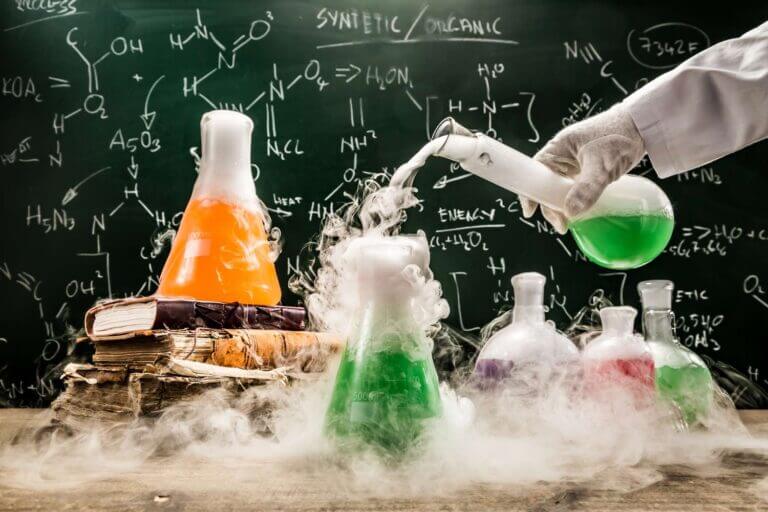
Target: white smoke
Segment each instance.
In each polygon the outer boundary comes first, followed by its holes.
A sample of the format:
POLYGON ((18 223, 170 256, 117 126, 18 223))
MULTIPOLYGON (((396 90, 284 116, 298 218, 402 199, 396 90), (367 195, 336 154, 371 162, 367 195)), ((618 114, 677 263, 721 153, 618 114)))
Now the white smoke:
MULTIPOLYGON (((480 486, 503 485, 505 490, 523 492, 545 484, 574 484, 595 489, 633 490, 663 479, 662 465, 683 465, 693 473, 713 474, 725 452, 750 452, 768 456, 768 439, 748 436, 727 396, 719 390, 702 426, 691 430, 681 427, 680 412, 665 403, 639 404, 632 389, 606 381, 598 394, 582 385, 580 365, 572 365, 543 381, 537 367, 520 367, 509 380, 482 388, 467 380, 455 389, 442 385, 443 415, 432 422, 408 458, 395 464, 368 453, 337 454, 322 432, 334 374, 334 367, 319 381, 298 382, 291 386, 256 387, 234 396, 222 388, 169 408, 156 420, 138 420, 122 426, 95 425, 88 430, 73 433, 38 431, 4 447, 0 459, 1 485, 46 490, 80 486, 97 479, 175 476, 173 487, 200 490, 243 487, 259 494, 300 493, 299 485, 310 495, 332 491, 352 497, 439 497, 480 486), (206 478, 178 479, 189 470, 206 478)), ((404 208, 417 204, 413 189, 381 188, 373 180, 365 184, 364 196, 328 218, 315 245, 319 266, 300 275, 294 284, 307 293, 307 305, 315 327, 346 334, 352 324, 357 298, 354 259, 344 258, 354 241, 362 237, 383 238, 393 235, 405 218, 404 208)), ((426 330, 448 313, 438 285, 430 273, 410 270, 409 279, 417 290, 413 312, 426 330)), ((755 494, 765 494, 765 484, 755 485, 755 494)))
MULTIPOLYGON (((320 382, 306 382, 291 386, 255 387, 238 396, 217 389, 190 401, 170 407, 157 420, 138 420, 126 425, 95 425, 90 429, 70 434, 63 431, 36 431, 3 448, 0 463, 4 486, 50 491, 83 486, 97 480, 121 478, 147 478, 162 469, 177 477, 192 467, 206 475, 205 481, 173 481, 174 487, 201 489, 256 485, 259 493, 269 492, 283 480, 312 483, 306 492, 318 492, 327 487, 354 497, 406 497, 447 495, 480 485, 503 485, 524 492, 536 485, 569 483, 589 488, 631 491, 663 479, 662 465, 685 465, 692 474, 716 475, 724 452, 750 452, 768 456, 768 439, 749 437, 728 400, 721 395, 706 420, 708 429, 679 430, 675 410, 662 404, 637 409, 631 396, 619 386, 593 397, 578 385, 578 371, 565 375, 536 394, 520 394, 515 384, 526 378, 537 380, 538 375, 522 373, 514 380, 488 391, 468 383, 458 391, 442 386, 443 418, 433 423, 409 459, 395 465, 366 453, 338 455, 323 436, 323 422, 333 370, 320 382)), ((764 483, 755 485, 756 494, 764 493, 764 483)))
MULTIPOLYGON (((319 267, 296 276, 292 281, 292 289, 304 297, 309 315, 314 328, 346 335, 349 331, 358 300, 356 258, 350 256, 358 240, 364 239, 368 242, 381 241, 398 233, 400 226, 406 219, 406 210, 419 203, 413 188, 383 187, 373 178, 363 183, 357 196, 348 203, 326 218, 316 242, 312 247, 319 267)), ((409 268, 406 276, 414 287, 416 298, 413 302, 415 318, 427 331, 448 314, 448 304, 442 297, 441 285, 434 278, 431 271, 421 272, 414 268, 409 268)), ((428 251, 426 237, 422 231, 417 236, 425 251, 428 251)))

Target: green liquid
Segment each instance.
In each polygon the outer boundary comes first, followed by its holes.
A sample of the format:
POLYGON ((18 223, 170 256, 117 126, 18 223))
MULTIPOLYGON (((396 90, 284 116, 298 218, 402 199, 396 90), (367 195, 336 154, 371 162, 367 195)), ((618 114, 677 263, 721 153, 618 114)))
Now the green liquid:
MULTIPOLYGON (((357 448, 369 447, 384 455, 402 455, 420 439, 426 420, 439 416, 441 412, 438 378, 430 355, 419 357, 401 349, 403 343, 399 340, 380 350, 363 350, 363 357, 358 357, 357 350, 345 350, 337 375, 335 387, 327 413, 325 427, 326 434, 334 438, 342 448, 346 447, 357 448)), ((421 341, 417 340, 410 344, 417 346, 421 341)))
POLYGON ((653 215, 609 215, 575 220, 569 226, 579 248, 591 262, 609 269, 630 269, 639 267, 651 261, 663 251, 670 239, 674 225, 674 220, 667 216, 655 214, 653 215))
POLYGON ((707 415, 712 401, 713 385, 711 374, 707 368, 699 366, 691 366, 676 368, 668 366, 663 366, 656 369, 656 388, 660 397, 675 403, 682 413, 684 418, 688 425, 692 425, 707 415))

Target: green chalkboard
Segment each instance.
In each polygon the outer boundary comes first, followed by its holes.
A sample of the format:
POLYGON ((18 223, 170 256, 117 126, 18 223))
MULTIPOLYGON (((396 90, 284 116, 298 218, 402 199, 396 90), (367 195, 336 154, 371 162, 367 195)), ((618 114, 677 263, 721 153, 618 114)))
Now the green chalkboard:
MULTIPOLYGON (((710 44, 743 33, 768 16, 764 1, 710 5, 704 2, 512 1, 225 1, 13 1, 0 6, 0 163, 2 204, 0 258, 0 391, 4 403, 31 404, 49 401, 55 392, 56 364, 65 359, 86 308, 97 299, 152 293, 194 180, 201 114, 216 108, 240 110, 254 119, 253 158, 257 189, 285 238, 278 271, 284 284, 298 266, 302 246, 317 232, 324 214, 339 207, 369 173, 390 171, 415 153, 439 119, 451 114, 466 126, 484 131, 531 155, 560 128, 610 106, 658 74, 710 44)), ((768 144, 758 144, 706 167, 660 183, 674 202, 678 222, 670 248, 649 266, 628 273, 607 272, 584 261, 571 238, 556 236, 542 220, 523 221, 516 198, 442 160, 430 161, 415 180, 424 203, 410 214, 405 230, 424 229, 430 239, 434 271, 452 308, 448 324, 473 333, 511 302, 509 278, 516 272, 534 270, 548 275, 550 317, 563 327, 597 289, 616 303, 637 304, 636 283, 647 278, 671 278, 677 283, 676 308, 682 341, 701 353, 734 366, 754 382, 765 386, 768 370, 763 323, 767 305, 768 212, 762 197, 768 185, 768 144)), ((648 160, 635 171, 656 179, 648 160)), ((286 304, 299 299, 286 293, 286 304)))

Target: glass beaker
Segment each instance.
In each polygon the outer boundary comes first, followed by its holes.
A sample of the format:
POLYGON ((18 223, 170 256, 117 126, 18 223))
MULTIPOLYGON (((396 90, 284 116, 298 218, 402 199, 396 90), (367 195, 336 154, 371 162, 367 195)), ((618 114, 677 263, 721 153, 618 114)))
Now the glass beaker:
POLYGON ((274 255, 267 236, 265 212, 257 196, 250 166, 251 135, 253 124, 248 116, 232 111, 213 111, 205 114, 201 121, 202 151, 198 176, 191 196, 161 275, 157 296, 187 298, 204 301, 231 302, 271 306, 280 302, 281 292, 274 264, 274 255))
MULTIPOLYGON (((569 227, 580 249, 590 261, 605 268, 616 269, 637 268, 651 261, 661 253, 671 238, 674 225, 674 216, 669 197, 653 182, 640 176, 626 175, 607 187, 595 205, 569 222, 569 227)), ((409 185, 428 154, 444 157, 457 162, 466 170, 510 191, 526 196, 550 208, 563 212, 566 196, 573 185, 572 179, 552 171, 545 165, 486 135, 466 129, 451 118, 447 118, 438 125, 429 143, 393 175, 391 182, 393 186, 409 185)))
POLYGON ((706 416, 712 404, 714 383, 710 371, 702 359, 692 351, 679 343, 674 330, 674 315, 671 308, 674 282, 666 280, 648 280, 637 284, 643 307, 643 333, 655 363, 655 377, 656 389, 659 397, 672 403, 678 408, 687 426, 693 425, 706 416))
POLYGON ((343 449, 371 448, 380 455, 399 457, 405 454, 419 441, 428 420, 438 417, 442 410, 438 380, 431 353, 431 342, 414 317, 413 306, 414 288, 408 277, 410 271, 423 260, 423 255, 412 246, 413 240, 396 241, 399 237, 392 237, 385 243, 357 244, 355 256, 360 259, 356 266, 358 277, 358 306, 353 321, 355 326, 342 356, 325 422, 325 432, 343 449))
POLYGON ((543 302, 544 296, 545 276, 535 272, 526 272, 513 276, 511 282, 513 287, 515 304, 512 313, 512 322, 493 334, 481 350, 474 369, 474 377, 487 385, 508 378, 514 371, 520 371, 522 380, 517 383, 528 388, 535 388, 538 380, 546 379, 559 371, 564 372, 579 359, 578 349, 566 336, 558 332, 551 324, 546 322, 543 302))
POLYGON ((627 392, 634 397, 638 406, 646 406, 650 404, 654 395, 654 363, 649 348, 642 338, 634 333, 634 320, 637 313, 634 308, 626 306, 605 307, 600 310, 602 333, 587 344, 582 353, 585 383, 587 390, 598 393, 611 393, 613 388, 627 392))

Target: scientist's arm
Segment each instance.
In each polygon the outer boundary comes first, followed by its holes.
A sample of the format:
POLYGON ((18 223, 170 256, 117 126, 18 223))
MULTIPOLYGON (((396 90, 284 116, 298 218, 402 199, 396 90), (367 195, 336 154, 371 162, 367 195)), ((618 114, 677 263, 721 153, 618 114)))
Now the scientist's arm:
POLYGON ((701 166, 741 149, 768 136, 768 21, 741 37, 721 42, 697 54, 673 70, 660 76, 627 98, 624 102, 644 142, 646 150, 658 175, 663 178, 701 166))
MULTIPOLYGON (((535 158, 560 173, 574 177, 576 183, 566 198, 566 215, 572 217, 592 206, 606 186, 633 168, 646 152, 660 177, 667 177, 705 164, 768 137, 768 22, 738 38, 721 42, 701 52, 670 71, 658 77, 609 110, 570 126, 561 131, 538 152, 535 158)), ((566 217, 558 212, 542 208, 544 215, 560 233, 566 231, 566 217)), ((524 216, 532 216, 538 204, 521 197, 524 216)))

